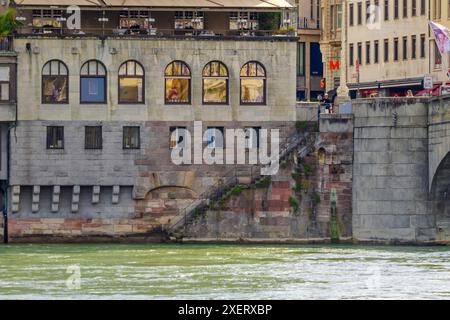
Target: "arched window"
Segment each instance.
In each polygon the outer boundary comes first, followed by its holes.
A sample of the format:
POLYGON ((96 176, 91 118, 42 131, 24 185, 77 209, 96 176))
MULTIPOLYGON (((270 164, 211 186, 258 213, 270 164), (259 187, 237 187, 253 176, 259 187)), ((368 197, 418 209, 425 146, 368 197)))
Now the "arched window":
POLYGON ((240 85, 241 105, 266 105, 266 72, 264 66, 258 62, 252 61, 245 64, 242 68, 240 73, 240 77, 241 81, 240 85))
POLYGON ((67 104, 68 102, 69 74, 67 66, 63 62, 59 60, 51 60, 44 65, 42 73, 42 103, 47 104, 67 104))
POLYGON ((131 60, 122 64, 119 70, 119 104, 137 104, 144 103, 145 95, 144 89, 145 87, 145 74, 144 69, 142 65, 136 61, 131 60))
POLYGON ((227 67, 222 63, 218 61, 212 61, 205 66, 203 70, 203 104, 228 104, 229 80, 229 75, 227 67))
POLYGON ((106 69, 104 65, 100 62, 95 60, 88 61, 82 66, 80 74, 80 103, 106 103, 106 69))
POLYGON ((165 72, 165 104, 191 104, 191 94, 190 90, 191 78, 191 72, 188 66, 184 62, 180 61, 173 61, 166 67, 165 72))

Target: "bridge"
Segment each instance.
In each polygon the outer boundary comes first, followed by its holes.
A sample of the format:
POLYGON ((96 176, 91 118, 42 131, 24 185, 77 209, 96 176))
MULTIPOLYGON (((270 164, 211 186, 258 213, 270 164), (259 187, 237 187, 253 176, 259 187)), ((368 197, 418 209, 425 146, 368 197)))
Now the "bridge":
POLYGON ((432 243, 449 243, 450 236, 450 97, 438 98, 393 98, 363 99, 354 103, 355 123, 354 173, 353 192, 353 216, 354 238, 361 241, 372 241, 432 243))

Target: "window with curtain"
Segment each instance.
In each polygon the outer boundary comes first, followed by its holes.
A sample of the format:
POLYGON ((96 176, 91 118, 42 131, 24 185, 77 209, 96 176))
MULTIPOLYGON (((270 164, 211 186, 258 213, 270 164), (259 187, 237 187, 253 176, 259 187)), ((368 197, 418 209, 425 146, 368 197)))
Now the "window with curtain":
POLYGON ((191 79, 191 73, 190 69, 187 64, 181 61, 173 61, 166 67, 165 72, 165 104, 191 104, 191 95, 190 91, 191 79))
POLYGON ((80 98, 81 103, 106 103, 106 69, 102 63, 96 60, 92 60, 87 62, 82 66, 80 76, 81 89, 80 98))
POLYGON ((228 104, 229 82, 229 75, 227 67, 222 63, 218 61, 212 61, 205 66, 203 70, 203 104, 228 104))
POLYGON ((144 90, 145 86, 145 72, 143 67, 139 62, 130 60, 122 64, 119 70, 119 104, 137 104, 144 103, 144 98, 145 94, 144 90))
POLYGON ((42 103, 47 104, 68 104, 68 90, 69 74, 67 66, 61 61, 57 60, 53 60, 46 63, 43 68, 42 77, 42 103))
POLYGON ((266 72, 264 67, 260 62, 252 61, 247 63, 241 68, 240 77, 240 87, 241 105, 266 105, 266 72))

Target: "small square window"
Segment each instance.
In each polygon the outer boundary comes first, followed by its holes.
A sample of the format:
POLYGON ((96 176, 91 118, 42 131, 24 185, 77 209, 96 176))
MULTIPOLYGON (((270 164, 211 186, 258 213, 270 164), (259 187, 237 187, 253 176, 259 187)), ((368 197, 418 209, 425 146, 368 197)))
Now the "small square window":
POLYGON ((102 149, 102 127, 100 126, 86 126, 85 129, 85 149, 102 149))
POLYGON ((64 127, 60 126, 49 126, 51 127, 47 127, 47 149, 64 149, 64 127))
POLYGON ((261 127, 254 127, 252 128, 247 128, 245 129, 246 137, 246 148, 248 149, 252 149, 259 148, 260 146, 260 135, 261 127))
POLYGON ((123 130, 123 149, 140 149, 140 127, 135 126, 131 127, 124 127, 123 130))
POLYGON ((187 147, 186 146, 186 140, 185 142, 186 136, 186 127, 170 127, 170 139, 169 143, 170 149, 181 148, 187 147))
POLYGON ((224 128, 222 127, 209 127, 207 130, 207 147, 210 148, 217 149, 215 148, 220 149, 224 148, 224 128))

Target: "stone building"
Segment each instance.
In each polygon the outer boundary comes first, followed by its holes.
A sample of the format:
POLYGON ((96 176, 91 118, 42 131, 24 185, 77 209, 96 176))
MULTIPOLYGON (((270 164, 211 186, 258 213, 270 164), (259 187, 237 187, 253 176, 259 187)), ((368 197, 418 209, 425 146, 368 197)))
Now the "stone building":
POLYGON ((201 123, 205 137, 193 137, 195 142, 206 148, 215 148, 217 134, 229 128, 247 130, 247 140, 260 141, 259 129, 279 128, 282 140, 287 139, 295 126, 295 108, 296 76, 295 69, 297 37, 275 35, 273 30, 260 30, 259 21, 264 14, 291 10, 291 5, 283 0, 263 1, 183 1, 183 6, 164 1, 149 1, 144 8, 141 1, 70 1, 24 0, 14 3, 23 26, 14 37, 14 48, 7 48, 1 67, 6 68, 2 74, 9 82, 11 92, 8 101, 1 109, 2 137, 10 149, 8 162, 2 161, 2 178, 9 187, 8 210, 10 240, 50 236, 54 239, 86 236, 96 238, 126 235, 147 235, 155 228, 168 223, 183 208, 219 183, 224 177, 237 175, 235 166, 194 164, 177 166, 171 162, 171 152, 185 137, 179 133, 186 129, 192 133, 201 123), (17 57, 17 80, 14 68, 17 57), (79 10, 68 5, 78 5, 79 10))

